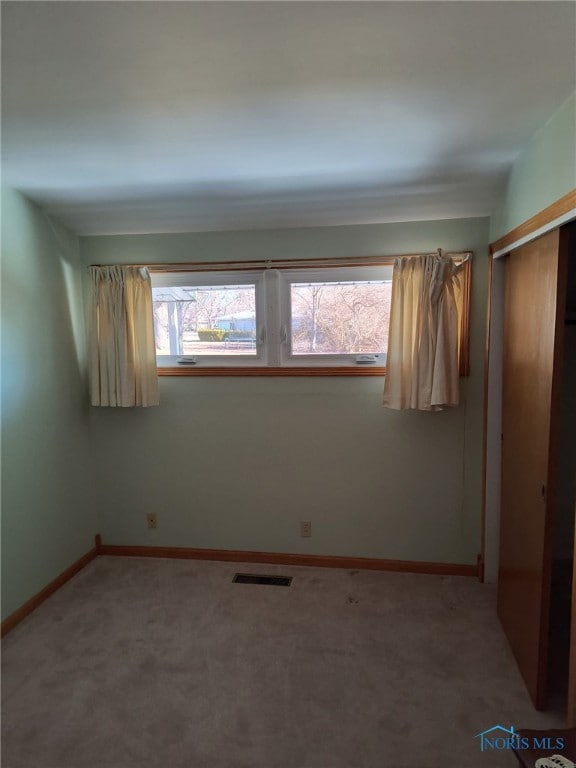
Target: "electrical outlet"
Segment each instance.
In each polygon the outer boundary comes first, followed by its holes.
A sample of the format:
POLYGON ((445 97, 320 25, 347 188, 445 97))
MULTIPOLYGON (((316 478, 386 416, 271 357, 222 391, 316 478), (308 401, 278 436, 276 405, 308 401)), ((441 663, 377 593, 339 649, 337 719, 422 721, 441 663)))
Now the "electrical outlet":
POLYGON ((312 525, 311 521, 301 521, 300 526, 300 537, 312 537, 312 525))
POLYGON ((157 517, 156 513, 148 513, 146 516, 147 523, 147 527, 150 529, 156 529, 157 527, 157 517))

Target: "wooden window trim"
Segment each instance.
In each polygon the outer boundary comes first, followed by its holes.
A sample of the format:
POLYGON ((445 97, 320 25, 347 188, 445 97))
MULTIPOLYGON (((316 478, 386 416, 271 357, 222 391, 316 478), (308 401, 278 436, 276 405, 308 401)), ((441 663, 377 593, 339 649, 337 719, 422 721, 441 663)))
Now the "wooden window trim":
POLYGON ((175 367, 163 367, 158 369, 158 376, 172 376, 179 377, 184 376, 235 377, 239 376, 250 377, 260 376, 277 377, 323 377, 346 376, 350 377, 367 376, 385 376, 385 367, 379 366, 340 366, 336 367, 272 366, 240 366, 232 367, 200 366, 196 365, 190 366, 183 365, 175 367))
MULTIPOLYGON (((158 367, 157 372, 160 377, 362 377, 386 376, 385 366, 268 366, 261 365, 213 366, 198 364, 158 367)), ((314 269, 336 267, 381 266, 391 266, 399 256, 384 256, 382 257, 368 257, 332 258, 282 261, 220 262, 204 262, 144 265, 153 273, 175 272, 264 271, 269 268, 287 270, 314 269)), ((463 311, 460 319, 459 338, 459 377, 468 377, 470 373, 470 312, 472 261, 470 260, 463 265, 463 311)), ((472 251, 451 253, 453 259, 462 259, 472 251)))
POLYGON ((472 261, 464 263, 462 275, 463 283, 462 289, 463 299, 463 311, 460 319, 459 340, 459 375, 461 378, 470 376, 470 322, 471 318, 470 314, 471 296, 472 268, 472 261))

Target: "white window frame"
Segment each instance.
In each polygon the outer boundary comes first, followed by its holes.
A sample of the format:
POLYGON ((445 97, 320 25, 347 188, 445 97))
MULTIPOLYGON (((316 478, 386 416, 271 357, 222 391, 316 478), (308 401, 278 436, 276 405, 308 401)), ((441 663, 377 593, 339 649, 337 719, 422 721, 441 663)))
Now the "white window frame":
POLYGON ((213 355, 197 354, 187 359, 197 361, 184 364, 178 362, 186 358, 176 355, 157 355, 157 365, 159 369, 190 366, 200 368, 204 366, 229 368, 246 367, 263 367, 268 365, 268 349, 266 329, 266 313, 265 296, 263 288, 263 272, 232 270, 226 271, 198 272, 194 271, 180 272, 165 272, 155 271, 151 273, 152 287, 190 287, 238 285, 255 286, 256 330, 256 346, 254 355, 213 355))
POLYGON ((291 284, 307 282, 371 281, 392 280, 393 264, 379 265, 272 269, 247 270, 167 271, 154 270, 151 275, 152 287, 240 285, 251 285, 255 286, 257 342, 255 355, 209 355, 197 354, 182 363, 187 358, 175 355, 157 355, 158 369, 191 368, 199 370, 206 368, 241 369, 250 368, 352 368, 385 366, 385 354, 375 355, 373 363, 359 365, 357 354, 317 354, 311 355, 291 354, 291 284))
MULTIPOLYGON (((253 375, 288 376, 385 376, 385 354, 379 355, 374 362, 366 364, 355 355, 291 355, 291 312, 289 287, 292 282, 334 281, 339 274, 346 280, 391 280, 395 256, 385 256, 286 261, 261 261, 226 263, 207 262, 203 263, 145 265, 151 272, 153 285, 254 285, 256 293, 257 352, 255 356, 242 355, 234 356, 197 355, 195 365, 179 365, 175 356, 158 356, 158 374, 162 376, 249 376, 253 375)), ((466 259, 463 275, 463 310, 460 318, 459 339, 459 368, 461 377, 469 376, 471 269, 471 251, 448 254, 458 263, 466 259)))
MULTIPOLYGON (((337 267, 285 270, 280 273, 279 283, 280 331, 280 365, 292 367, 357 367, 366 363, 359 363, 360 353, 334 354, 336 353, 304 354, 293 354, 292 349, 292 327, 291 286, 296 283, 359 282, 379 282, 392 280, 393 264, 377 266, 337 267)), ((374 354, 374 362, 368 365, 385 366, 386 352, 374 354)))

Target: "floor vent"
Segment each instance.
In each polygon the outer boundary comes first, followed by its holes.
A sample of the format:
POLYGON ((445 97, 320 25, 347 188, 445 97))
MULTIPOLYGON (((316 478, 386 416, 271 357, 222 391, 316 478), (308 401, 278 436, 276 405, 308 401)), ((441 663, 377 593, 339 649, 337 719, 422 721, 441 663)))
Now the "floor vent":
POLYGON ((292 577, 276 576, 257 575, 240 573, 236 573, 233 579, 234 583, 280 586, 285 586, 287 587, 291 585, 292 577))

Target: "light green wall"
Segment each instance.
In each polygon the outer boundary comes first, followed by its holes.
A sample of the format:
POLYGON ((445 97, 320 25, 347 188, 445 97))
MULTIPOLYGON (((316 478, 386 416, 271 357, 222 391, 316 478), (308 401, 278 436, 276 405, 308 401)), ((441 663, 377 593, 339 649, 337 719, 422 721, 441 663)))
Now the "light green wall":
POLYGON ((148 263, 379 255, 426 251, 438 248, 475 251, 472 315, 472 376, 463 382, 461 407, 441 414, 397 413, 381 408, 381 379, 161 378, 162 405, 156 409, 88 409, 84 371, 85 329, 81 298, 77 239, 48 219, 39 209, 15 191, 2 190, 2 441, 2 523, 3 617, 11 613, 92 546, 94 533, 100 531, 109 544, 148 544, 351 555, 430 561, 473 563, 480 546, 481 452, 487 245, 576 187, 576 97, 574 93, 530 142, 514 164, 503 201, 490 220, 478 219, 293 230, 80 238, 82 263, 148 263), (304 541, 298 534, 299 520, 313 520, 313 538, 304 541), (159 529, 147 531, 144 517, 149 510, 158 513, 159 529))
POLYGON ((534 136, 516 160, 511 171, 503 200, 491 218, 490 231, 490 240, 494 241, 553 203, 576 187, 576 91, 534 136))
POLYGON ((7 616, 90 549, 97 529, 94 508, 90 501, 90 459, 88 439, 88 410, 84 377, 84 328, 77 238, 53 224, 39 208, 14 191, 3 188, 1 205, 2 219, 2 616, 7 616))
POLYGON ((161 407, 148 409, 91 409, 91 435, 98 458, 101 483, 100 528, 105 542, 115 544, 165 545, 359 556, 469 563, 474 563, 480 544, 482 403, 488 227, 487 218, 433 222, 273 231, 80 238, 83 263, 146 263, 395 254, 443 249, 475 251, 472 317, 472 376, 463 383, 463 403, 457 410, 435 414, 392 412, 381 407, 382 378, 161 378, 161 407), (313 536, 309 540, 299 538, 299 520, 312 520, 313 536), (144 517, 149 511, 158 513, 158 530, 147 530, 144 517))

